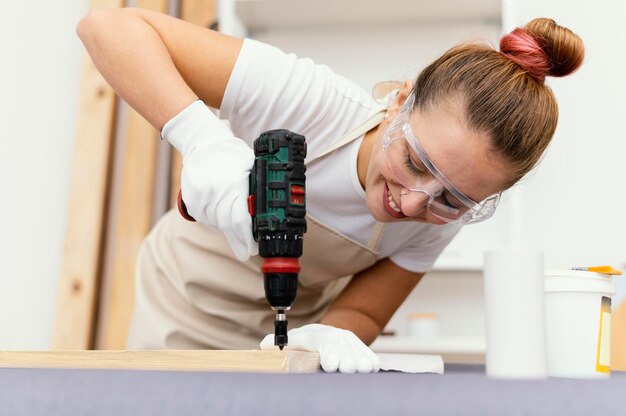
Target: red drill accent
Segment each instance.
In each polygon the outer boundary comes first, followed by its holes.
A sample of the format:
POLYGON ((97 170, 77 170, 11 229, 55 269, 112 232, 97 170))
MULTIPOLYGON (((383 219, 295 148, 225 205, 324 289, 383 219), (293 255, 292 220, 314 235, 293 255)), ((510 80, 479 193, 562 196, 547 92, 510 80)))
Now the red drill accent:
POLYGON ((292 184, 290 190, 290 200, 291 204, 305 205, 304 204, 304 199, 305 191, 303 186, 292 184))
POLYGON ((255 199, 254 195, 249 195, 247 200, 248 206, 248 210, 251 216, 255 217, 255 199))
POLYGON ((277 257, 271 258, 265 258, 262 265, 261 270, 264 273, 299 273, 301 269, 297 258, 277 257))
POLYGON ((179 189, 179 191, 177 199, 177 205, 179 212, 183 218, 184 218, 189 221, 194 222, 195 222, 195 219, 189 215, 185 204, 182 198, 182 193, 179 189))

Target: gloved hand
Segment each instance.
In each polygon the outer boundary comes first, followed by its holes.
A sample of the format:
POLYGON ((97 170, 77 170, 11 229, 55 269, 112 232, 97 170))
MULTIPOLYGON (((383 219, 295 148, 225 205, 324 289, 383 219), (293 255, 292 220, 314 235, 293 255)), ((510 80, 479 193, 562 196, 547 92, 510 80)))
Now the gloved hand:
POLYGON ((243 141, 234 137, 233 133, 206 107, 202 101, 196 100, 164 125, 161 136, 171 143, 182 155, 183 165, 181 181, 181 193, 189 214, 198 222, 219 228, 224 234, 236 257, 243 261, 258 253, 258 246, 253 237, 251 217, 247 208, 247 200, 249 193, 248 177, 254 162, 254 151, 243 141))
MULTIPOLYGON (((310 324, 288 331, 288 349, 297 349, 315 352, 319 352, 321 366, 325 372, 334 372, 338 370, 343 373, 363 373, 378 372, 380 368, 379 357, 351 331, 321 324, 310 324)), ((261 341, 260 349, 274 349, 274 334, 269 334, 261 341)))

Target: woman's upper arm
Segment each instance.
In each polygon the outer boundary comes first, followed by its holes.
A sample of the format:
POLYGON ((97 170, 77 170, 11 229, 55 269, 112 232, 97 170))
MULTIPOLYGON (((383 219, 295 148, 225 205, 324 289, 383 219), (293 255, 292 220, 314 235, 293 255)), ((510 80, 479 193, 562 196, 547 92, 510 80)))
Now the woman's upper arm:
POLYGON ((229 79, 241 48, 243 41, 163 14, 147 10, 129 8, 125 9, 104 9, 93 11, 78 23, 77 32, 98 69, 117 93, 157 128, 161 128, 164 123, 198 97, 211 106, 219 108, 229 79))
POLYGON ((186 82, 197 95, 206 103, 215 108, 219 108, 229 79, 242 45, 242 39, 236 38, 162 14, 143 9, 129 8, 128 12, 140 17, 155 29, 163 41, 176 67, 186 82))

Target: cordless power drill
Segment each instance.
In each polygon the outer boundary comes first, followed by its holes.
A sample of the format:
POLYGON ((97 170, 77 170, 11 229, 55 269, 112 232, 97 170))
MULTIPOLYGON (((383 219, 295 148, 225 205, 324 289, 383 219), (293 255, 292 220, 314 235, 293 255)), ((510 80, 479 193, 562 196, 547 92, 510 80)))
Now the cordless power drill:
POLYGON ((248 207, 253 221, 253 235, 259 246, 259 254, 264 260, 261 268, 264 278, 265 295, 272 309, 276 311, 274 344, 282 350, 288 341, 286 312, 294 303, 297 293, 299 266, 298 258, 302 255, 303 245, 303 236, 306 231, 305 186, 305 169, 306 144, 304 136, 285 130, 271 130, 261 134, 254 142, 255 163, 250 175, 250 195, 248 199, 248 207))
MULTIPOLYGON (((263 259, 262 270, 264 277, 265 296, 272 309, 276 311, 274 344, 282 350, 288 341, 286 311, 292 307, 297 293, 299 266, 298 258, 302 256, 303 244, 303 236, 306 231, 305 182, 305 169, 306 144, 304 136, 286 130, 285 129, 265 131, 254 142, 255 162, 249 178, 250 192, 248 199, 248 209, 252 217, 253 235, 259 246, 259 254, 263 259)), ((178 199, 178 209, 182 216, 191 221, 195 221, 188 213, 179 190, 178 199)))

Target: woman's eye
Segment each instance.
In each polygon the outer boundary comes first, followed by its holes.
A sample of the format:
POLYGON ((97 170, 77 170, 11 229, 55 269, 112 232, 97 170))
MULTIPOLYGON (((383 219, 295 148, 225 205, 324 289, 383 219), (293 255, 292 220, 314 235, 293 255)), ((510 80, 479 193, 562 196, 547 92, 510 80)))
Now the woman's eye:
POLYGON ((417 166, 416 165, 410 157, 411 156, 407 153, 405 157, 405 164, 413 174, 424 174, 427 172, 425 172, 417 166))
POLYGON ((461 208, 455 203, 450 201, 447 196, 445 191, 442 195, 445 205, 451 209, 459 211, 458 210, 461 208))

